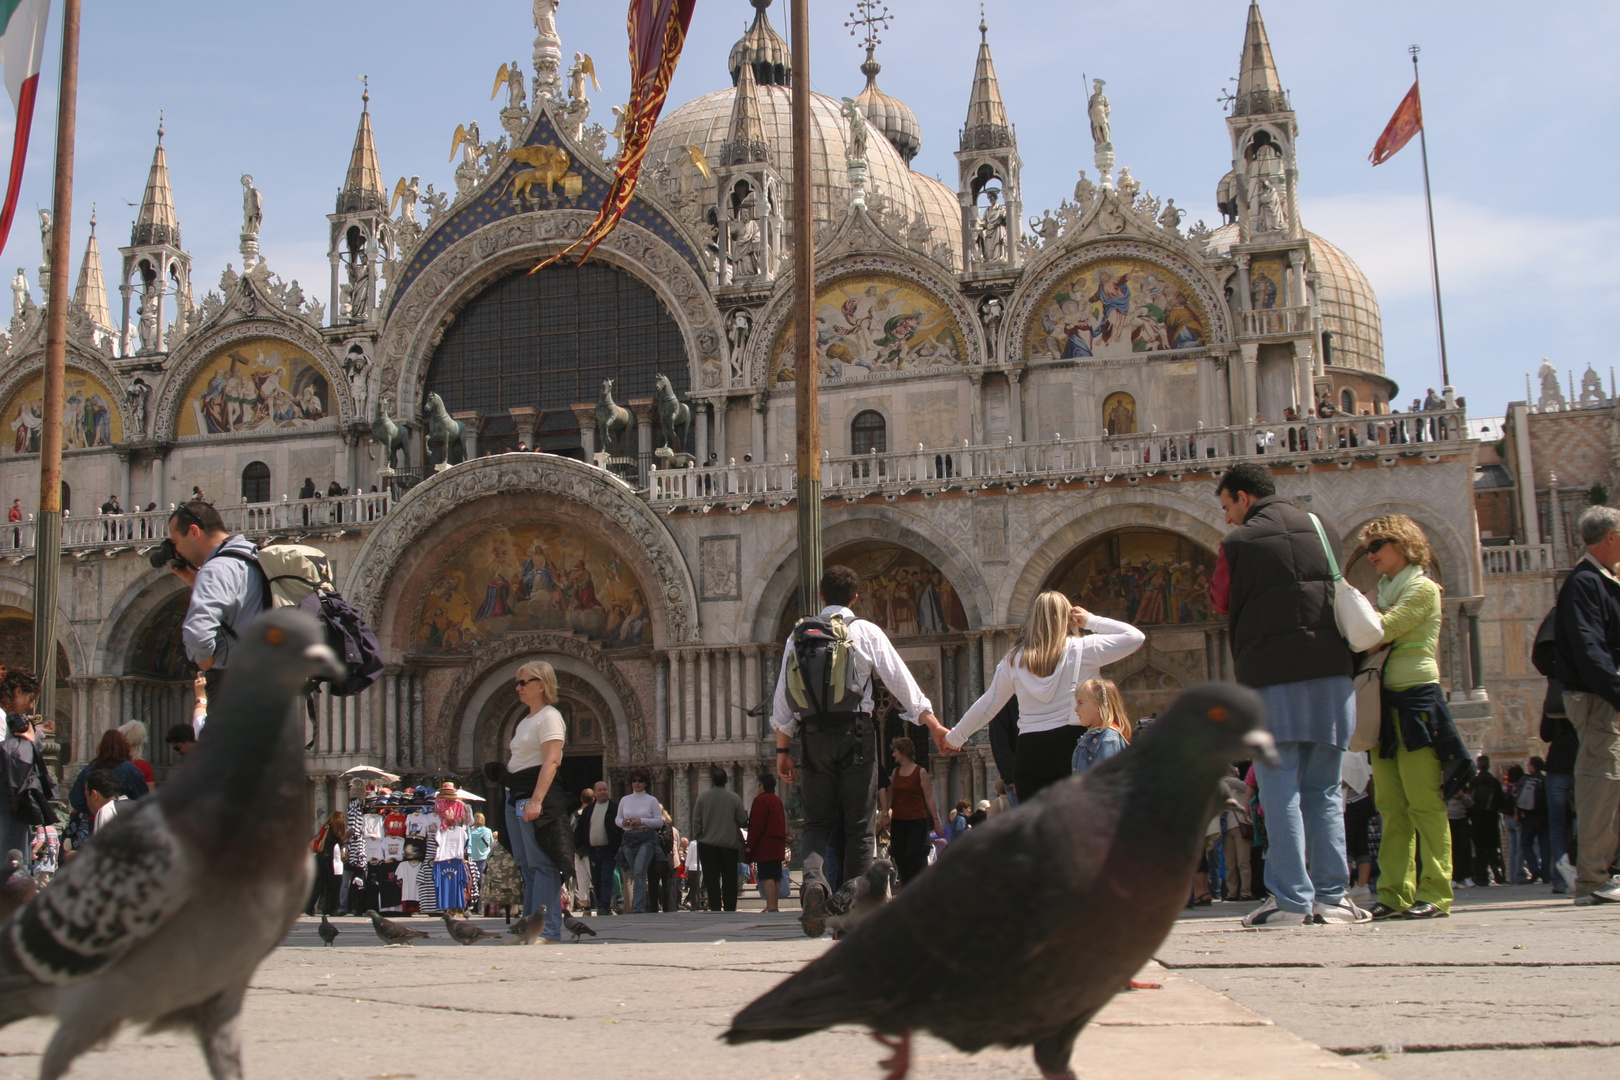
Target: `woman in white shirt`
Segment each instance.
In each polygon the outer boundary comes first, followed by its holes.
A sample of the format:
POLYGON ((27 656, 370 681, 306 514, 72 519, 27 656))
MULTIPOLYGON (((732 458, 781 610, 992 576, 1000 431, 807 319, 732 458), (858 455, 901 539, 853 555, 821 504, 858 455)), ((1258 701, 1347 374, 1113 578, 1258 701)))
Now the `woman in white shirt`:
POLYGON ((633 792, 620 798, 615 822, 624 832, 618 856, 627 894, 633 889, 633 906, 627 904, 634 913, 648 913, 647 876, 648 867, 656 853, 658 830, 663 826, 663 811, 658 799, 647 791, 650 779, 646 769, 638 767, 631 770, 629 777, 633 792))
POLYGON ((564 873, 542 847, 534 825, 545 814, 549 821, 560 813, 564 820, 573 808, 569 793, 552 788, 562 755, 566 730, 565 720, 554 705, 558 695, 555 671, 547 662, 533 661, 520 667, 514 685, 529 715, 518 724, 510 743, 511 755, 507 767, 505 817, 512 853, 524 882, 523 916, 531 917, 543 906, 547 909, 541 938, 544 944, 560 943, 562 908, 559 896, 564 873), (561 808, 548 805, 562 800, 561 808))
POLYGON ((997 666, 990 687, 966 712, 945 737, 945 752, 955 752, 1016 695, 1019 708, 1015 787, 1020 804, 1048 785, 1070 775, 1073 752, 1082 730, 1076 710, 1076 690, 1083 681, 1099 676, 1100 668, 1135 653, 1145 640, 1145 634, 1131 625, 1097 616, 1072 603, 1062 592, 1048 591, 1037 595, 1015 646, 997 666))

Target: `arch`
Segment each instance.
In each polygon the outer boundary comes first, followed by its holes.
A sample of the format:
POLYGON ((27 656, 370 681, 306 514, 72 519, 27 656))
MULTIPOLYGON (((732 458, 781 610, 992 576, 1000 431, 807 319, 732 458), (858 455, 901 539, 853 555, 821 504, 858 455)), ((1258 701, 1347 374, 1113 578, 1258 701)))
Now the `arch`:
POLYGON ((146 568, 125 587, 109 608, 100 623, 101 632, 93 647, 92 659, 95 671, 108 674, 122 672, 136 648, 136 641, 141 632, 166 604, 174 602, 176 595, 190 595, 186 586, 169 571, 146 568))
POLYGON ((1345 388, 1341 391, 1340 400, 1340 411, 1351 416, 1357 415, 1357 396, 1355 390, 1351 388, 1345 388))
POLYGON ((1102 404, 1101 417, 1101 429, 1107 436, 1116 436, 1134 434, 1138 429, 1138 414, 1136 400, 1131 393, 1124 391, 1117 391, 1107 395, 1102 404))
MULTIPOLYGON (((151 429, 153 438, 168 440, 178 437, 181 415, 188 405, 186 395, 204 368, 215 361, 229 347, 262 338, 282 343, 307 355, 326 385, 327 397, 322 403, 326 417, 346 422, 356 418, 351 386, 323 340, 305 323, 284 322, 261 317, 232 321, 201 335, 189 336, 177 352, 177 359, 157 389, 151 429)), ((287 390, 296 392, 302 388, 288 383, 287 390)))
MULTIPOLYGON (((69 575, 65 574, 57 605, 57 634, 59 662, 65 653, 68 666, 67 672, 83 675, 93 670, 88 663, 89 658, 62 597, 68 594, 69 575)), ((32 625, 34 605, 32 586, 12 578, 0 576, 0 606, 14 609, 26 616, 32 625)), ((33 637, 30 629, 30 643, 33 637)))
POLYGON ((265 503, 271 501, 271 471, 268 465, 261 461, 251 461, 243 469, 241 475, 241 495, 244 502, 251 503, 265 503))
POLYGON ((1347 514, 1332 521, 1333 527, 1338 529, 1347 556, 1354 536, 1366 522, 1381 515, 1397 513, 1409 516, 1421 526, 1429 541, 1440 572, 1436 576, 1446 588, 1447 595, 1471 596, 1482 593, 1477 541, 1468 543, 1449 519, 1431 506, 1406 499, 1385 499, 1358 506, 1347 514))
POLYGON ((1095 536, 1063 556, 1047 575, 1040 588, 1061 591, 1097 614, 1143 627, 1188 625, 1214 622, 1217 618, 1209 599, 1209 588, 1216 564, 1214 551, 1177 532, 1157 527, 1121 526, 1095 536))
POLYGON ((377 628, 385 643, 406 641, 407 621, 416 602, 399 587, 444 547, 503 514, 514 520, 536 512, 538 502, 551 513, 600 530, 604 536, 624 537, 621 552, 647 587, 654 643, 662 647, 698 640, 697 594, 687 564, 668 528, 641 499, 620 481, 600 469, 561 457, 529 454, 474 459, 438 473, 411 489, 364 542, 345 581, 344 591, 377 628), (396 617, 385 625, 385 607, 396 617))
MULTIPOLYGON (((492 222, 447 245, 424 269, 410 277, 400 294, 389 298, 387 326, 380 343, 381 373, 378 393, 394 394, 398 416, 408 416, 421 409, 428 366, 439 340, 464 306, 500 278, 518 269, 526 271, 548 255, 555 254, 582 235, 595 216, 594 212, 560 209, 519 215, 492 222)), ((648 229, 624 219, 593 252, 593 259, 625 272, 649 286, 679 326, 688 362, 688 385, 698 385, 701 364, 719 357, 722 338, 720 315, 709 294, 707 284, 675 248, 648 229)))
MULTIPOLYGON (((85 389, 98 397, 102 390, 107 394, 105 423, 98 417, 94 425, 101 433, 99 440, 93 431, 80 448, 102 448, 140 436, 137 421, 123 392, 123 381, 104 359, 87 353, 70 341, 68 347, 66 375, 67 385, 66 398, 72 399, 74 379, 82 380, 85 389)), ((0 406, 5 412, 0 421, 4 426, 3 452, 14 453, 16 431, 9 426, 17 419, 17 409, 25 392, 32 398, 35 387, 43 394, 44 349, 8 370, 0 380, 0 406)), ((19 451, 33 454, 38 449, 19 451)))
MULTIPOLYGON (((977 628, 985 624, 990 610, 988 589, 972 556, 932 523, 890 506, 858 506, 828 514, 823 527, 823 547, 829 553, 861 540, 883 540, 921 555, 948 578, 961 604, 969 626, 977 628)), ((796 603, 797 543, 791 538, 781 543, 760 565, 772 569, 753 579, 742 610, 752 613, 751 640, 776 643, 778 628, 789 607, 796 603)))
POLYGON ((874 409, 863 409, 851 419, 850 454, 887 453, 887 421, 881 412, 874 409))

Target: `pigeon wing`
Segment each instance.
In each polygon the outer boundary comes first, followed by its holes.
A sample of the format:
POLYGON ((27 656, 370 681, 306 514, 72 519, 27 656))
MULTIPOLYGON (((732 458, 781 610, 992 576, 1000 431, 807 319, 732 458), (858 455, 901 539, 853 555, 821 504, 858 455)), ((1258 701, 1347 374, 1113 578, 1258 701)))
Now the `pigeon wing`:
POLYGON ((160 805, 153 799, 125 812, 103 828, 36 899, 5 926, 0 945, 0 975, 26 975, 37 983, 61 986, 77 982, 103 969, 150 935, 191 899, 192 862, 167 823, 160 805))

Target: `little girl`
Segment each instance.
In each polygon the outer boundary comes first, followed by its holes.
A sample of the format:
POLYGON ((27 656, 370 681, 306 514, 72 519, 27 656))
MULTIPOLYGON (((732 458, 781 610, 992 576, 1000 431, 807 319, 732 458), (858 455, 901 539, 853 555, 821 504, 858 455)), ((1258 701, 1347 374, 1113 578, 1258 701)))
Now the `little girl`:
POLYGON ((1120 691, 1114 681, 1094 677, 1081 683, 1076 694, 1079 723, 1085 730, 1078 740, 1072 759, 1072 772, 1077 775, 1085 772, 1094 765, 1123 751, 1132 736, 1132 724, 1127 715, 1120 691))

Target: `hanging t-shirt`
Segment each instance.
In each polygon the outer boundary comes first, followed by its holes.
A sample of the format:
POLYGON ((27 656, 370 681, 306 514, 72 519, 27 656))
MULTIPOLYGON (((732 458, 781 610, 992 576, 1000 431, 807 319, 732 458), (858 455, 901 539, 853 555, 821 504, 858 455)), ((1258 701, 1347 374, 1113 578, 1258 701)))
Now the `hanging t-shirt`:
POLYGON ((367 863, 381 862, 385 856, 385 839, 367 837, 364 841, 364 852, 367 863))
POLYGON ((434 861, 443 861, 466 858, 469 835, 468 826, 458 825, 440 829, 437 834, 437 846, 434 861))
POLYGON ((406 836, 415 837, 426 837, 431 830, 430 826, 435 825, 435 815, 428 811, 416 811, 409 815, 406 821, 406 836))
POLYGON ((369 840, 376 839, 380 840, 384 834, 384 820, 382 816, 377 814, 365 814, 363 820, 363 834, 365 839, 369 840))
POLYGON ((402 862, 395 871, 395 875, 401 886, 401 895, 402 903, 418 904, 418 878, 423 864, 416 862, 402 862))
POLYGON ((403 860, 405 851, 405 842, 403 836, 388 836, 382 841, 383 847, 383 862, 397 862, 403 860))
POLYGON ((401 837, 405 836, 406 816, 403 812, 395 812, 386 815, 384 826, 386 835, 392 837, 401 837))

